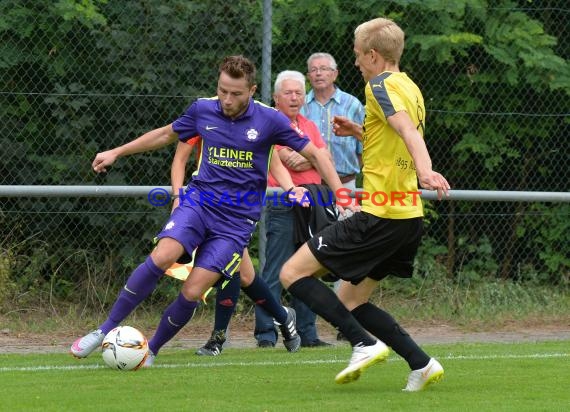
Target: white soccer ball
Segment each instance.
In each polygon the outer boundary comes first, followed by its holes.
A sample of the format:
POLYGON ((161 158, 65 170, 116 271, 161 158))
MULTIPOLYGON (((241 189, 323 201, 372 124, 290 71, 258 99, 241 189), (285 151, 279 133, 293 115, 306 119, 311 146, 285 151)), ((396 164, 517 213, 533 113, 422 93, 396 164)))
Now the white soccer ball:
POLYGON ((126 371, 131 370, 137 370, 145 361, 148 355, 148 343, 146 338, 138 329, 128 326, 120 326, 111 330, 105 337, 102 343, 102 356, 104 361, 109 367, 113 369, 126 371))

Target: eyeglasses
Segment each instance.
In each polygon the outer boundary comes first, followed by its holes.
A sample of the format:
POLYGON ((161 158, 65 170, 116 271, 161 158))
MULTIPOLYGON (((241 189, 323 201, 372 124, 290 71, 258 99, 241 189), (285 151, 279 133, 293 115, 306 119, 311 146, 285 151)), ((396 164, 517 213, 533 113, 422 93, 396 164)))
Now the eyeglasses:
POLYGON ((336 69, 329 67, 321 66, 323 67, 314 67, 310 69, 309 68, 309 73, 313 74, 319 72, 331 72, 336 70, 336 69))

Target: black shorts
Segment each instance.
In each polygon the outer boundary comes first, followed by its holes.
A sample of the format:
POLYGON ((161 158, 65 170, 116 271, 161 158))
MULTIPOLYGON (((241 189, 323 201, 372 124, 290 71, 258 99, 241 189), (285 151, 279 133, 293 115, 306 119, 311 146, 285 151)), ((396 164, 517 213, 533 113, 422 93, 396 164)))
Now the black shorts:
POLYGON ((390 219, 380 218, 366 212, 359 212, 345 220, 332 224, 317 234, 306 243, 318 261, 334 275, 346 281, 357 284, 367 276, 378 281, 389 275, 400 277, 411 277, 413 273, 413 264, 423 233, 423 218, 401 219, 390 219))

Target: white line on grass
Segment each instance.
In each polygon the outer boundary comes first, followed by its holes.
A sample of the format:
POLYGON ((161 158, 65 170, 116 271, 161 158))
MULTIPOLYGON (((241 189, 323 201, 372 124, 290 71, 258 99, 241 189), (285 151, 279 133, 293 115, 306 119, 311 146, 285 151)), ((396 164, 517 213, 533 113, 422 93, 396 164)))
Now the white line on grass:
MULTIPOLYGON (((236 362, 193 363, 163 364, 156 364, 152 368, 167 368, 171 369, 184 368, 209 368, 233 366, 256 366, 279 365, 307 365, 328 364, 345 363, 347 359, 321 359, 323 360, 299 361, 286 361, 236 362)), ((570 358, 570 353, 536 353, 538 354, 516 355, 455 355, 435 356, 439 359, 446 360, 487 360, 510 359, 535 359, 558 358, 570 358)), ((0 373, 7 372, 30 372, 53 371, 59 370, 66 371, 101 369, 107 368, 107 366, 100 364, 94 364, 90 365, 55 365, 20 367, 0 367, 0 373)), ((388 362, 397 361, 403 361, 400 357, 388 359, 388 362)))

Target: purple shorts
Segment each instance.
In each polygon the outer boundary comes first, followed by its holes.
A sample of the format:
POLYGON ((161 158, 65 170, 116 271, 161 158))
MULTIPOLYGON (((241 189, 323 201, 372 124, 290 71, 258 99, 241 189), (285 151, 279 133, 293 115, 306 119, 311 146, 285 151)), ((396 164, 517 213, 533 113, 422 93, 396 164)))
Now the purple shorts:
POLYGON ((226 278, 230 278, 238 270, 243 252, 247 246, 256 227, 256 222, 246 218, 232 215, 218 206, 206 205, 193 205, 188 202, 183 202, 173 212, 168 221, 157 236, 160 239, 166 237, 173 238, 182 244, 188 254, 192 254, 193 250, 197 248, 194 266, 220 273, 226 278))

